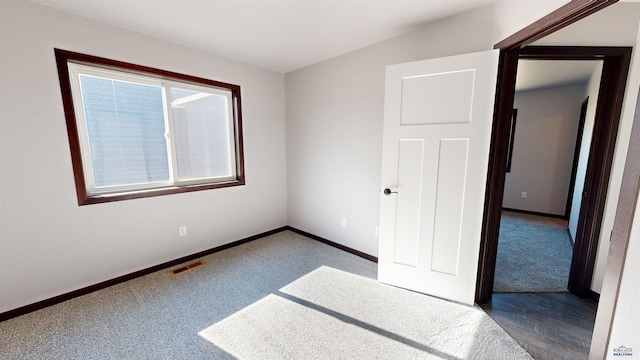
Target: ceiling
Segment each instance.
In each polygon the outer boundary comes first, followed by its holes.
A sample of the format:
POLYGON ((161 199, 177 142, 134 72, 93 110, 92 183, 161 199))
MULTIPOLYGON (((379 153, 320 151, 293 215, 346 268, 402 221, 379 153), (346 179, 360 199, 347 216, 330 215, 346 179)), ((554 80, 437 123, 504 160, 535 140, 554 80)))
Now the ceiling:
MULTIPOLYGON (((285 73, 415 30, 427 23, 498 2, 515 2, 523 0, 288 0, 38 0, 30 0, 36 3, 177 43, 264 68, 285 73)), ((519 64, 516 91, 523 91, 585 83, 599 62, 593 61, 545 61, 521 60, 519 64)), ((623 27, 626 33, 635 34, 636 21, 628 21, 620 25, 622 14, 636 13, 637 6, 616 4, 604 10, 539 41, 566 44, 568 35, 573 42, 571 29, 580 27, 576 32, 583 34, 591 29, 608 29, 606 25, 616 18, 617 28, 623 27)), ((607 37, 623 43, 629 42, 617 33, 607 37)), ((596 36, 603 31, 597 30, 589 38, 596 36)))
MULTIPOLYGON (((412 31, 429 22, 498 2, 498 0, 337 0, 331 1, 301 0, 276 1, 272 0, 38 0, 30 0, 36 3, 177 43, 250 64, 285 73, 412 31)), ((501 0, 501 2, 515 2, 523 0, 501 0)))
POLYGON ((580 61, 560 60, 519 60, 518 65, 516 85, 516 91, 528 91, 556 87, 586 84, 592 74, 596 68, 601 62, 600 60, 584 60, 580 61))

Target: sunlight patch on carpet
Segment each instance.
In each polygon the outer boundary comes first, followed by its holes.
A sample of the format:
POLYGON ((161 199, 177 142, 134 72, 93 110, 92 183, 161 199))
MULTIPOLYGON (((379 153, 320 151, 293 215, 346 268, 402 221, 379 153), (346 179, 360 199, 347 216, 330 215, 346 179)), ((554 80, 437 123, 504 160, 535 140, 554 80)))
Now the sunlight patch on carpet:
POLYGON ((415 358, 420 351, 375 333, 342 321, 329 315, 275 295, 268 296, 199 333, 204 338, 239 359, 306 359, 329 356, 342 357, 346 354, 358 354, 358 357, 369 358, 388 358, 393 355, 402 358, 415 358))
POLYGON ((279 292, 271 294, 200 332, 201 336, 239 359, 268 358, 379 358, 456 359, 479 358, 495 358, 530 359, 529 355, 479 308, 460 304, 381 284, 374 280, 331 268, 323 266, 283 287, 279 292))

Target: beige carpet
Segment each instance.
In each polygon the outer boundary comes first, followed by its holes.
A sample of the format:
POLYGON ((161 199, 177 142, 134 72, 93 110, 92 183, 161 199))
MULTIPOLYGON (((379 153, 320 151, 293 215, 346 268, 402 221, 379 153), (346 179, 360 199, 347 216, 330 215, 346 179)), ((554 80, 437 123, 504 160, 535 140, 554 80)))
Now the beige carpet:
POLYGON ((32 313, 0 323, 0 359, 377 359, 530 359, 527 353, 504 331, 479 308, 461 305, 381 284, 375 280, 376 264, 289 231, 286 231, 205 257, 206 265, 175 276, 161 271, 32 313))

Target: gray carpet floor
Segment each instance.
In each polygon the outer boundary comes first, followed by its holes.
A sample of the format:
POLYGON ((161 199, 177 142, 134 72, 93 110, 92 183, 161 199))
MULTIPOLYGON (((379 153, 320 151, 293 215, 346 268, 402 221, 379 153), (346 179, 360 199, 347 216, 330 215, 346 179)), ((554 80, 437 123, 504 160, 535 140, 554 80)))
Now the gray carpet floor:
POLYGON ((501 220, 494 286, 494 292, 567 292, 567 285, 573 249, 567 229, 567 220, 503 211, 501 220))
POLYGON ((477 306, 466 306, 378 283, 375 279, 377 264, 371 262, 289 231, 286 231, 204 257, 205 265, 174 276, 164 270, 0 323, 0 359, 409 359, 532 359, 515 341, 477 306))

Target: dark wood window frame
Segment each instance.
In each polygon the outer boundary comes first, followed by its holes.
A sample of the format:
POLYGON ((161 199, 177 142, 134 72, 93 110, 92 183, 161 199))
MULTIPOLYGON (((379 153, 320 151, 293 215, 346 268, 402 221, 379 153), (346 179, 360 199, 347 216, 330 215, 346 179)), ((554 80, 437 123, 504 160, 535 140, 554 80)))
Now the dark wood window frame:
POLYGON ((55 54, 70 147, 78 204, 85 205, 148 197, 245 185, 245 180, 242 123, 241 91, 240 86, 212 80, 134 64, 59 49, 55 49, 55 54), (160 79, 228 90, 232 95, 234 132, 235 150, 235 179, 225 181, 181 186, 177 185, 150 189, 130 191, 107 195, 88 195, 81 153, 81 148, 76 117, 73 100, 71 82, 68 66, 69 62, 77 63, 139 74, 160 79))

